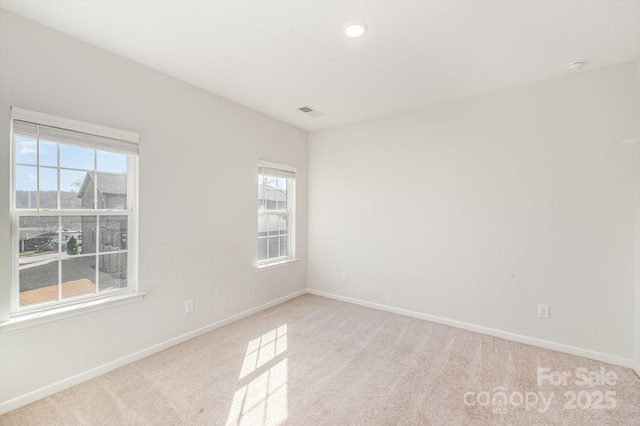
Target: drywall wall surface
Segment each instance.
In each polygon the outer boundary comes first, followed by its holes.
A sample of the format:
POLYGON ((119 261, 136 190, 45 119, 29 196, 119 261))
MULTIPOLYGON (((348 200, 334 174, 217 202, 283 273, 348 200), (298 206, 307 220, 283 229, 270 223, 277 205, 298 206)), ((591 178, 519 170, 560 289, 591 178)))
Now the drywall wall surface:
POLYGON ((631 360, 633 351, 635 234, 638 169, 638 145, 622 143, 636 134, 636 64, 625 63, 434 107, 309 133, 309 246, 308 289, 316 290, 580 348, 631 360), (550 320, 537 317, 538 303, 550 306, 550 320))
POLYGON ((143 301, 25 329, 0 333, 0 404, 197 329, 299 291, 306 289, 306 267, 307 133, 189 85, 9 13, 0 11, 0 284, 0 320, 7 320, 10 273, 9 169, 10 159, 9 129, 12 106, 136 132, 141 134, 140 161, 139 290, 148 293, 143 301), (297 167, 297 252, 298 262, 271 270, 256 273, 257 249, 257 162, 260 158, 297 167), (185 315, 184 300, 194 299, 194 312, 185 315))
MULTIPOLYGON (((635 289, 635 314, 634 337, 634 369, 640 377, 640 189, 639 187, 636 209, 636 266, 635 289)), ((636 61, 636 116, 637 124, 635 137, 636 143, 640 144, 640 61, 636 61)), ((638 166, 640 169, 640 155, 637 159, 638 166)))

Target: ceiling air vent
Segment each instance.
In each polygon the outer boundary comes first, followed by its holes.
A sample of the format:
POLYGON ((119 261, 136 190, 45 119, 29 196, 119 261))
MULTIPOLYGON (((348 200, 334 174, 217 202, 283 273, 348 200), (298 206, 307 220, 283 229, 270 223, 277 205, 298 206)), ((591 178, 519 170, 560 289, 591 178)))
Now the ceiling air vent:
POLYGON ((323 113, 308 106, 303 106, 305 107, 297 108, 301 111, 310 116, 314 117, 318 117, 324 115, 323 113))

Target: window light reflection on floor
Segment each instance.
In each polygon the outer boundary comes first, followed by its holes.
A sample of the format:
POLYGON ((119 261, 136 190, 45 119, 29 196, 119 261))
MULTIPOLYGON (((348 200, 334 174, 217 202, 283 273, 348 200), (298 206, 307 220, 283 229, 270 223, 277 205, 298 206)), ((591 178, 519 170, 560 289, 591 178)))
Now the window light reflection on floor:
POLYGON ((262 424, 278 424, 286 421, 288 414, 287 387, 287 358, 280 357, 287 351, 287 325, 285 324, 249 342, 239 378, 240 387, 235 393, 226 425, 262 424))

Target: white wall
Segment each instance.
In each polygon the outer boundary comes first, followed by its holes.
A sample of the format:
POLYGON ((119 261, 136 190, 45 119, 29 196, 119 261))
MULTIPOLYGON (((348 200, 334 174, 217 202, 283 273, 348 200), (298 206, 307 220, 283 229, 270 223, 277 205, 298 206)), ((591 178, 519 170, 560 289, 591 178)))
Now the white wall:
POLYGON ((471 99, 461 100, 430 108, 311 133, 309 137, 309 289, 430 315, 604 354, 630 363, 633 356, 635 232, 638 165, 638 145, 621 143, 636 134, 636 66, 631 62, 471 99), (551 320, 537 319, 537 304, 551 305, 551 320), (341 272, 349 273, 349 283, 341 284, 341 272))
MULTIPOLYGON (((634 340, 635 344, 634 361, 634 368, 637 374, 640 376, 640 187, 638 193, 638 203, 636 209, 637 220, 636 233, 636 268, 635 291, 635 323, 634 340)), ((636 91, 637 95, 636 100, 636 116, 637 122, 636 135, 636 139, 640 144, 640 60, 636 62, 636 91)))
POLYGON ((0 406, 7 401, 159 343, 306 288, 307 133, 216 96, 16 16, 0 11, 0 290, 0 321, 8 318, 8 296, 10 276, 9 174, 10 154, 9 140, 10 106, 16 106, 140 133, 140 253, 139 274, 140 290, 148 293, 143 301, 22 330, 0 333, 0 406), (298 166, 297 254, 301 261, 289 266, 257 273, 256 163, 258 158, 298 166), (195 311, 184 315, 184 300, 194 298, 195 311))

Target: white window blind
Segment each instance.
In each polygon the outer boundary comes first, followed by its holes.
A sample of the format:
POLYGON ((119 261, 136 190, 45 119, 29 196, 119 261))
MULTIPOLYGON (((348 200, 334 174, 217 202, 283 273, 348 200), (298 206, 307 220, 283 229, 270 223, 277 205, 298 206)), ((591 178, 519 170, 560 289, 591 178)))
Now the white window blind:
POLYGON ((280 165, 262 160, 258 160, 258 172, 262 175, 266 175, 288 179, 295 179, 296 173, 296 169, 288 166, 280 165))
POLYGON ((41 139, 97 149, 107 151, 127 154, 138 155, 139 151, 138 146, 140 137, 138 133, 128 131, 52 115, 16 107, 11 107, 13 131, 15 133, 34 138, 38 136, 41 139))
POLYGON ((98 150, 128 154, 138 155, 138 144, 134 142, 125 141, 97 135, 59 128, 18 120, 13 120, 13 133, 43 140, 68 144, 85 147, 90 147, 98 150))

